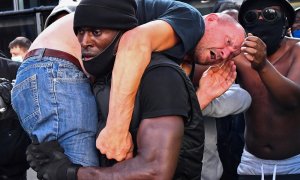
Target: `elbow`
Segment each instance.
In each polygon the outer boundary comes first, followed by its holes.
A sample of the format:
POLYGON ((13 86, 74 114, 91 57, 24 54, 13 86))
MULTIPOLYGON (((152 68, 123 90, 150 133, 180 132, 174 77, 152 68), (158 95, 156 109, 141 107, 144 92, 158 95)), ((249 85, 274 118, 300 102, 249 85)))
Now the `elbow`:
POLYGON ((151 156, 146 157, 142 157, 144 162, 140 164, 143 164, 143 168, 139 170, 142 175, 140 179, 154 179, 159 180, 172 179, 174 174, 175 169, 171 168, 170 167, 167 162, 162 162, 162 160, 150 155, 151 156))
POLYGON ((141 53, 150 53, 152 52, 151 47, 151 42, 148 38, 148 37, 145 33, 140 27, 137 27, 133 29, 125 32, 122 37, 119 44, 118 50, 119 52, 119 48, 125 47, 126 49, 124 50, 129 51, 135 51, 141 53))

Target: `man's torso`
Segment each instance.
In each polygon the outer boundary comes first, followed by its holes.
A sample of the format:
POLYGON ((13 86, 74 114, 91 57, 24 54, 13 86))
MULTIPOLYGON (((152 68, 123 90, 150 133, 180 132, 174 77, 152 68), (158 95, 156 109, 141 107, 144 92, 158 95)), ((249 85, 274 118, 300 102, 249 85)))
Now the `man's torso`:
MULTIPOLYGON (((252 103, 246 114, 246 126, 245 137, 247 150, 257 156, 263 159, 284 159, 295 155, 300 154, 300 133, 299 129, 300 125, 300 107, 291 109, 283 107, 273 98, 270 92, 263 83, 259 76, 255 71, 250 68, 248 63, 248 68, 240 72, 240 76, 243 87, 252 95, 252 103)), ((276 58, 268 59, 278 71, 285 77, 289 76, 290 70, 295 64, 300 64, 295 62, 300 60, 299 58, 292 48, 295 43, 290 41, 286 46, 281 48, 277 54, 276 58)), ((294 83, 299 85, 299 81, 294 83)), ((299 75, 300 77, 300 70, 299 75)))

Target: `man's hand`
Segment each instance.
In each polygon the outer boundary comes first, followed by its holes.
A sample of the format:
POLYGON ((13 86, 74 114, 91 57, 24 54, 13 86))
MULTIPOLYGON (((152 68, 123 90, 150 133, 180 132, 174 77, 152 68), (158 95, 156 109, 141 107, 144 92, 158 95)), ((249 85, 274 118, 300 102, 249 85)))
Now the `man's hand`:
POLYGON ((9 105, 11 102, 11 90, 13 86, 12 85, 9 80, 8 80, 4 78, 0 78, 0 95, 4 101, 5 103, 9 105))
POLYGON ((102 154, 105 154, 108 159, 114 159, 118 161, 129 159, 133 157, 133 146, 132 137, 130 133, 131 132, 119 132, 113 128, 105 127, 100 133, 96 141, 96 145, 102 154))
POLYGON ((235 67, 233 60, 232 62, 231 60, 217 66, 212 66, 207 70, 204 72, 199 82, 199 88, 196 93, 200 104, 201 109, 203 109, 214 99, 218 97, 224 93, 233 83, 236 77, 236 65, 235 67))
POLYGON ((244 54, 246 58, 251 64, 252 68, 256 70, 260 70, 265 66, 267 59, 266 46, 264 42, 258 37, 254 36, 250 33, 249 33, 247 38, 245 40, 241 48, 241 50, 244 54))
POLYGON ((45 143, 37 144, 32 143, 28 146, 26 152, 27 160, 30 164, 31 168, 37 171, 37 176, 39 179, 50 180, 77 180, 77 172, 80 165, 73 164, 64 153, 64 150, 60 146, 57 141, 50 141, 45 143))

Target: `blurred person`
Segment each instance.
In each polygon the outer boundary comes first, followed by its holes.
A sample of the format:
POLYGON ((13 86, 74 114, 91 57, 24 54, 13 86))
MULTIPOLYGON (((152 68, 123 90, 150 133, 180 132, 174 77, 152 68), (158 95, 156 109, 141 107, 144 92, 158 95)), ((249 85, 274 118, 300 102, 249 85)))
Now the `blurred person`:
POLYGON ((241 49, 243 53, 236 62, 240 84, 249 92, 252 98, 252 102, 250 107, 245 114, 246 125, 245 134, 245 146, 238 169, 239 179, 258 179, 262 178, 271 179, 300 179, 300 135, 299 130, 300 124, 299 120, 300 116, 300 80, 299 71, 300 63, 299 59, 300 53, 299 39, 290 38, 285 36, 287 29, 291 27, 295 19, 294 9, 287 0, 246 0, 242 3, 239 15, 239 21, 249 34, 245 41, 241 49))
POLYGON ((299 38, 300 38, 300 8, 296 8, 298 9, 295 9, 295 20, 291 28, 291 31, 292 37, 299 38))
POLYGON ((70 13, 75 11, 76 8, 80 1, 81 0, 60 0, 58 5, 54 7, 50 14, 47 18, 45 22, 45 23, 44 27, 46 28, 58 19, 70 13))
POLYGON ((7 57, 1 49, 0 51, 0 58, 2 58, 9 59, 7 57))
POLYGON ((11 105, 11 95, 12 81, 15 79, 18 67, 20 66, 20 62, 11 61, 11 60, 5 57, 0 58, 0 97, 3 101, 0 114, 0 152, 1 156, 0 161, 0 180, 26 180, 26 172, 29 166, 26 160, 25 151, 30 142, 30 140, 28 136, 21 126, 19 122, 18 118, 11 105))
POLYGON ((11 55, 11 59, 14 61, 22 62, 23 61, 26 54, 27 53, 30 46, 32 42, 27 38, 25 37, 18 37, 14 39, 14 40, 10 42, 8 47, 9 47, 11 55))

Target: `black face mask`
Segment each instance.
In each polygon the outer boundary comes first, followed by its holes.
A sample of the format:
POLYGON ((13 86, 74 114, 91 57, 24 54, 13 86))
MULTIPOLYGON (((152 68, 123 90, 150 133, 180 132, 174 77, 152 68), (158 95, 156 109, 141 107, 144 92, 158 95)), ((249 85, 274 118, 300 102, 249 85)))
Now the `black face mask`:
POLYGON ((287 23, 284 16, 282 17, 276 21, 271 23, 264 20, 259 20, 254 23, 250 24, 245 23, 245 30, 249 33, 251 33, 256 36, 263 40, 267 47, 267 54, 268 56, 273 54, 274 53, 279 49, 280 45, 281 42, 287 31, 286 24, 287 23))
POLYGON ((107 75, 108 73, 112 72, 113 66, 114 66, 116 45, 117 45, 122 34, 122 33, 119 32, 108 46, 104 49, 102 53, 101 53, 95 57, 87 61, 86 62, 83 58, 83 64, 85 69, 88 73, 92 75, 96 78, 102 77, 107 75))

